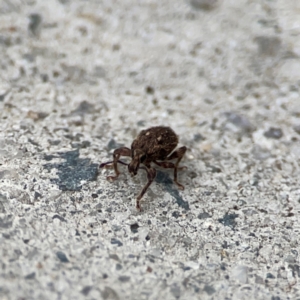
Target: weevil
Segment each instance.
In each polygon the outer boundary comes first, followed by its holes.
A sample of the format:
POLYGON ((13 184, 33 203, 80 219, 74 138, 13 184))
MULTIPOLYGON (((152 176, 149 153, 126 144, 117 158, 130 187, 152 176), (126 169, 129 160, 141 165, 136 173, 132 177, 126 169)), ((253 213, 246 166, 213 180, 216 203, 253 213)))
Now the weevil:
POLYGON ((136 199, 136 206, 137 210, 141 211, 140 201, 156 176, 156 169, 151 166, 151 162, 161 167, 174 169, 174 182, 182 191, 185 187, 177 181, 177 171, 187 168, 185 167, 178 167, 179 163, 183 157, 187 149, 185 146, 183 146, 174 151, 178 144, 178 138, 174 131, 170 127, 156 126, 141 131, 133 142, 130 149, 126 147, 122 147, 114 150, 113 155, 113 161, 103 163, 98 167, 102 168, 107 165, 112 164, 115 172, 115 176, 108 176, 106 180, 112 181, 116 180, 120 174, 117 164, 118 163, 128 166, 128 170, 131 176, 135 176, 140 168, 141 169, 146 170, 148 181, 136 199), (128 164, 118 159, 122 156, 131 157, 131 162, 128 164), (177 159, 175 163, 170 162, 170 160, 174 160, 177 159), (143 167, 139 165, 143 163, 143 167))

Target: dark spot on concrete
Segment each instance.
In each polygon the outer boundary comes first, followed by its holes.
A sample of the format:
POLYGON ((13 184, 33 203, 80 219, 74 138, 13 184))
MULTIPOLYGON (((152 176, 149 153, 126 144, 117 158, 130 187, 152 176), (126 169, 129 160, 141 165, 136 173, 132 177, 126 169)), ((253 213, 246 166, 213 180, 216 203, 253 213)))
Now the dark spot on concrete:
POLYGON ((33 145, 35 146, 39 146, 39 144, 30 138, 29 137, 28 142, 29 142, 33 145))
POLYGON ((132 224, 131 223, 130 228, 132 233, 137 233, 138 231, 139 225, 136 223, 132 224))
POLYGON ((46 118, 49 114, 44 112, 37 112, 37 119, 35 120, 41 120, 46 118))
POLYGON ((0 179, 2 179, 6 177, 7 175, 8 179, 11 172, 8 170, 2 170, 4 171, 0 171, 0 179))
POLYGON ((204 288, 204 291, 209 295, 211 295, 215 293, 216 291, 213 286, 206 284, 204 288))
POLYGON ((65 138, 72 140, 74 139, 73 135, 69 134, 64 135, 65 138))
POLYGON ((111 238, 111 244, 115 245, 119 246, 117 247, 123 246, 123 243, 117 239, 115 238, 111 238))
MULTIPOLYGON (((97 203, 99 204, 95 205, 94 209, 98 211, 101 211, 102 207, 102 204, 101 203, 97 203)), ((97 194, 96 193, 96 195, 97 195, 97 194)))
POLYGON ((40 74, 41 80, 44 82, 48 82, 49 81, 49 77, 48 74, 43 73, 45 74, 40 74))
POLYGON ((7 203, 7 196, 3 194, 0 193, 0 213, 5 213, 6 211, 4 204, 6 201, 7 203))
POLYGON ((44 160, 49 161, 50 161, 58 156, 50 155, 44 155, 44 160))
POLYGON ((112 213, 112 207, 109 207, 105 209, 106 212, 111 213, 112 213))
POLYGON ((275 279, 275 276, 273 274, 269 273, 267 273, 266 278, 271 279, 275 279))
POLYGON ((181 291, 180 286, 176 285, 178 284, 173 284, 170 289, 171 294, 177 299, 179 299, 181 295, 181 291))
POLYGON ((29 17, 30 21, 28 27, 28 31, 35 36, 38 36, 40 29, 42 21, 42 16, 36 13, 32 13, 34 14, 30 14, 29 17))
POLYGON ((208 11, 213 10, 217 5, 218 4, 218 0, 190 0, 190 3, 193 8, 208 11))
POLYGON ((0 102, 4 101, 5 98, 8 93, 9 92, 6 92, 0 95, 0 102))
POLYGON ((82 101, 79 105, 75 110, 73 110, 71 114, 75 115, 79 115, 90 114, 94 112, 95 112, 95 110, 94 105, 91 104, 87 101, 82 101))
POLYGON ((104 67, 100 66, 95 66, 94 71, 94 76, 98 78, 105 78, 106 74, 106 69, 105 71, 104 67))
POLYGON ((187 176, 191 178, 192 179, 196 178, 198 175, 196 172, 192 171, 191 171, 187 173, 187 176))
POLYGON ((250 133, 255 130, 255 128, 252 124, 244 115, 240 115, 234 112, 226 112, 225 115, 227 118, 228 122, 229 122, 233 124, 240 129, 242 133, 250 133))
POLYGON ((34 195, 34 199, 37 200, 40 198, 42 198, 42 195, 39 193, 35 191, 34 195))
POLYGON ((55 253, 57 254, 56 255, 60 261, 64 263, 68 263, 69 261, 67 257, 63 252, 59 251, 55 253))
POLYGON ((173 211, 172 213, 172 217, 176 218, 176 219, 182 215, 177 211, 173 211))
POLYGON ((212 165, 208 165, 206 166, 210 168, 212 173, 221 173, 222 171, 220 168, 212 165))
POLYGON ((193 138, 193 139, 195 142, 199 142, 205 140, 205 139, 202 135, 198 133, 199 134, 195 134, 193 138))
POLYGON ((60 220, 62 222, 67 222, 65 218, 62 217, 57 214, 55 214, 52 218, 53 220, 56 219, 60 220))
POLYGON ((61 140, 48 140, 48 142, 50 145, 54 145, 55 146, 60 144, 61 140))
POLYGON ((23 58, 29 62, 34 62, 36 57, 35 56, 34 54, 30 53, 25 53, 23 56, 23 58))
POLYGON ((300 135, 300 124, 298 125, 297 125, 293 127, 294 131, 300 135))
MULTIPOLYGON (((102 292, 101 293, 102 298, 105 300, 118 300, 120 299, 118 295, 115 290, 114 290, 110 287, 106 286, 102 292)), ((106 273, 105 275, 107 276, 106 273)))
POLYGON ((283 135, 282 129, 278 128, 271 127, 269 130, 264 133, 264 136, 268 138, 276 139, 280 139, 283 135))
POLYGON ((270 154, 269 150, 268 150, 264 148, 259 145, 256 144, 253 146, 252 153, 255 159, 260 160, 264 160, 270 157, 271 154, 270 154))
POLYGON ((119 276, 118 280, 122 282, 126 282, 130 281, 130 276, 128 276, 122 275, 124 276, 119 276))
POLYGON ((141 127, 145 126, 145 121, 143 120, 141 120, 137 122, 137 125, 141 127))
POLYGON ((82 141, 81 144, 81 148, 87 148, 91 146, 91 142, 86 140, 84 141, 82 141))
POLYGON ((12 45, 13 44, 12 41, 11 37, 0 35, 0 45, 3 46, 1 45, 8 47, 12 45))
MULTIPOLYGON (((64 152, 58 153, 58 157, 59 157, 65 160, 64 162, 51 164, 51 163, 44 164, 44 168, 50 171, 52 169, 57 169, 57 174, 58 178, 51 178, 50 181, 55 184, 57 184, 60 190, 67 191, 80 191, 82 187, 81 182, 82 180, 89 181, 94 181, 97 179, 98 171, 98 164, 92 164, 90 159, 86 158, 79 158, 79 149, 74 151, 64 152)), ((45 154, 44 159, 46 160, 50 160, 56 156, 46 156, 45 154)))
POLYGON ((83 141, 80 143, 72 143, 71 146, 73 148, 81 149, 82 148, 86 148, 90 147, 91 143, 88 141, 83 141))
POLYGON ((117 261, 120 261, 119 257, 117 256, 119 255, 114 254, 110 254, 109 257, 110 258, 117 261))
MULTIPOLYGON (((87 77, 86 70, 83 68, 77 65, 70 65, 63 63, 60 64, 60 65, 62 69, 66 74, 65 78, 63 78, 67 81, 72 81, 76 84, 80 84, 87 81, 87 77)), ((88 103, 87 101, 83 101, 82 103, 88 103)), ((82 113, 78 112, 80 113, 74 113, 77 114, 82 115, 82 113)))
POLYGON ((263 56, 269 56, 273 57, 277 55, 279 52, 281 48, 281 39, 275 36, 259 36, 255 38, 255 42, 257 43, 258 47, 258 53, 263 56))
POLYGON ((75 134, 77 135, 69 134, 64 135, 64 137, 73 141, 81 142, 80 141, 80 139, 83 135, 79 133, 75 134))
POLYGON ((178 205, 186 210, 189 210, 189 204, 188 202, 183 200, 183 199, 174 185, 173 181, 168 174, 159 170, 157 170, 157 174, 155 180, 157 182, 162 185, 167 192, 176 199, 176 201, 178 205))
POLYGON ((94 287, 90 286, 85 286, 81 291, 82 294, 86 296, 87 296, 92 289, 94 287))
POLYGON ((145 89, 146 93, 149 94, 153 95, 155 91, 155 89, 151 86, 147 86, 145 89))
POLYGON ((230 214, 226 213, 223 218, 220 218, 217 220, 225 226, 231 227, 233 229, 236 225, 237 224, 235 220, 239 215, 237 214, 230 214))
POLYGON ((12 227, 13 222, 12 217, 12 215, 6 215, 8 216, 3 216, 3 218, 0 218, 0 228, 2 228, 6 229, 12 227))
POLYGON ((25 276, 26 281, 27 280, 30 280, 35 279, 35 274, 36 276, 35 272, 33 272, 25 276))
POLYGON ((121 45, 119 44, 115 44, 112 46, 112 50, 115 51, 119 51, 121 49, 121 45))
POLYGON ((297 275, 298 278, 300 278, 300 266, 297 264, 296 264, 292 263, 294 264, 290 264, 289 263, 288 268, 292 270, 292 274, 295 279, 297 275))
POLYGON ((113 139, 111 139, 108 144, 107 147, 108 151, 110 151, 114 149, 119 148, 123 146, 124 146, 124 144, 120 144, 118 143, 113 139))
POLYGON ((200 213, 198 216, 199 219, 204 219, 211 218, 211 214, 210 216, 207 212, 202 212, 204 213, 200 213))

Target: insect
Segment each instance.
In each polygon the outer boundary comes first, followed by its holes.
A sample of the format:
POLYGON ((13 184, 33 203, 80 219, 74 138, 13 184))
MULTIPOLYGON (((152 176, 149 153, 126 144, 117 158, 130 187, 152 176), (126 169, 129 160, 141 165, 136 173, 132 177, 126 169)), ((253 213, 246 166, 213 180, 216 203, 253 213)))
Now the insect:
POLYGON ((113 161, 103 163, 98 167, 102 168, 107 165, 112 164, 115 172, 115 176, 108 176, 107 179, 112 182, 117 179, 120 173, 117 166, 117 162, 128 166, 128 170, 131 176, 135 176, 140 168, 141 169, 146 170, 148 181, 136 199, 136 206, 137 210, 141 211, 140 201, 156 176, 156 169, 151 166, 151 162, 161 167, 174 169, 174 181, 177 185, 179 189, 183 190, 184 186, 177 181, 177 171, 187 168, 185 167, 178 167, 179 163, 186 152, 187 148, 183 146, 172 152, 176 147, 178 143, 178 138, 174 131, 171 128, 162 126, 155 127, 152 127, 141 131, 137 137, 132 143, 131 148, 123 147, 114 150, 113 157, 113 161), (131 157, 132 161, 128 164, 118 159, 122 156, 131 157), (170 160, 174 160, 177 159, 175 163, 170 162, 170 160), (143 167, 139 165, 143 163, 143 167))

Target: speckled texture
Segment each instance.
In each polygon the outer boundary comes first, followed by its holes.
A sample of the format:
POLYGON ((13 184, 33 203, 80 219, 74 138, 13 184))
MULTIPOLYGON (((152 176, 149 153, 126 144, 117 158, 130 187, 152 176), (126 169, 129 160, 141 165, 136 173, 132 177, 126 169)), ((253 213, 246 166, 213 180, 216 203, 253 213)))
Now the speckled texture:
POLYGON ((300 200, 300 3, 294 0, 250 0, 132 1, 5 0, 0 3, 0 299, 261 299, 300 299, 299 224, 300 200), (157 179, 144 196, 141 214, 135 210, 135 198, 146 180, 144 172, 132 179, 123 166, 120 178, 113 183, 106 182, 106 177, 113 170, 97 170, 97 165, 112 158, 113 149, 122 145, 129 146, 140 130, 157 125, 169 126, 179 135, 180 145, 188 146, 188 150, 182 163, 189 169, 180 172, 179 181, 186 186, 182 192, 171 182, 172 171, 159 170, 157 179))

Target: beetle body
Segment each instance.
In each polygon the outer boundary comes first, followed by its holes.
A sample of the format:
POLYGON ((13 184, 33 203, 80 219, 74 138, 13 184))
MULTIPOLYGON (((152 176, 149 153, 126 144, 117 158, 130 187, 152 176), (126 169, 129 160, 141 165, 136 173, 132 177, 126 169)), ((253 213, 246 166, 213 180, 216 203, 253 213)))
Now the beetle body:
POLYGON ((171 128, 162 126, 158 126, 149 128, 140 132, 136 139, 132 142, 131 149, 124 147, 119 148, 114 151, 113 157, 113 161, 100 164, 100 168, 112 163, 115 171, 116 176, 108 176, 107 179, 113 182, 120 174, 117 167, 117 163, 128 165, 128 170, 131 176, 135 176, 140 168, 147 172, 148 181, 138 196, 136 204, 137 209, 140 210, 140 201, 143 196, 155 178, 156 176, 156 170, 151 165, 152 162, 164 168, 174 168, 174 181, 181 190, 185 188, 177 180, 177 170, 185 168, 186 167, 177 167, 187 149, 185 146, 179 148, 173 152, 172 152, 178 144, 178 138, 174 131, 171 128), (128 164, 118 159, 122 156, 127 156, 132 158, 131 162, 128 164), (173 159, 177 159, 176 163, 168 162, 173 159), (143 167, 139 165, 143 163, 143 167))
POLYGON ((170 153, 174 150, 178 143, 178 137, 172 129, 168 127, 159 126, 157 127, 152 127, 148 129, 141 131, 137 137, 133 142, 131 146, 131 154, 132 160, 130 164, 128 165, 129 173, 133 175, 136 175, 140 163, 142 163, 146 166, 149 167, 152 162, 159 160, 165 160, 170 153))

